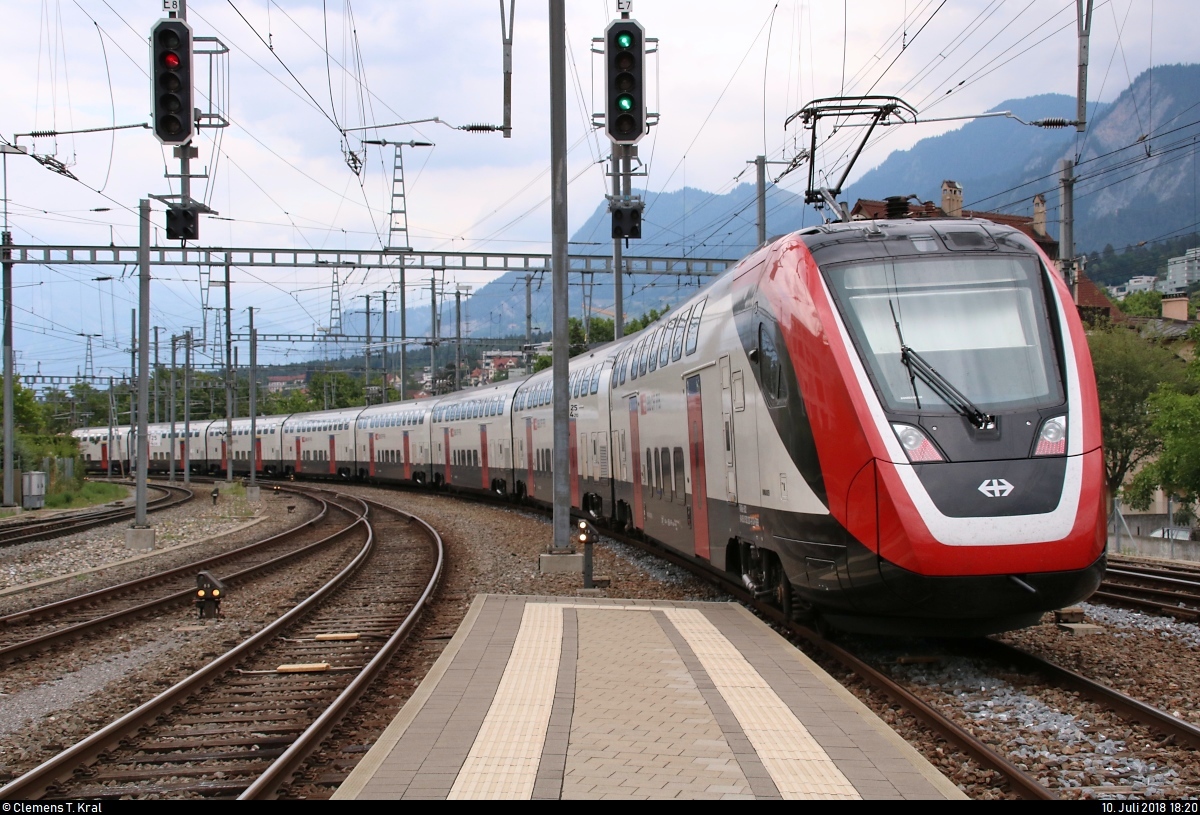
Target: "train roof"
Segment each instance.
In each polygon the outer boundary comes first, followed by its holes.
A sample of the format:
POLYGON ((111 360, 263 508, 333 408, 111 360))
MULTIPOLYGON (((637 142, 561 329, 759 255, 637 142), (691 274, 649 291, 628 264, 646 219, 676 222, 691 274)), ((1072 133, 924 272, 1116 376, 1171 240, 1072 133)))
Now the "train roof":
POLYGON ((796 233, 815 256, 830 255, 828 259, 851 260, 872 256, 897 256, 963 252, 1002 252, 1037 253, 1037 246, 1020 230, 980 218, 952 218, 922 219, 905 218, 892 220, 869 220, 831 223, 802 230, 796 233))

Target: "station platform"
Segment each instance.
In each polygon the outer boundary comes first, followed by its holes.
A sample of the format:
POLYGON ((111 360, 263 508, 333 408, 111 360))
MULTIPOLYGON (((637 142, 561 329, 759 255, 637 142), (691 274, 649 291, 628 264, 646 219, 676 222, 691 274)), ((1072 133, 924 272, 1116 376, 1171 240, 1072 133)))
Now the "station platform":
POLYGON ((479 595, 437 663, 389 727, 334 795, 335 799, 573 799, 616 798, 952 799, 966 796, 871 711, 783 638, 739 604, 479 595))

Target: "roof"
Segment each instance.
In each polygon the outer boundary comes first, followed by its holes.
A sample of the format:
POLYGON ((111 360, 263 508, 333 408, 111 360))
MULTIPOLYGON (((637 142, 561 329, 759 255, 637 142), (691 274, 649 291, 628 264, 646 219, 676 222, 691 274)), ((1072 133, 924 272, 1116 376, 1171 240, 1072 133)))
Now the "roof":
MULTIPOLYGON (((1059 242, 1046 235, 1042 235, 1033 230, 1033 217, 1003 213, 963 209, 961 218, 977 218, 989 220, 995 223, 1012 227, 1024 233, 1042 248, 1051 259, 1058 259, 1059 242)), ((859 199, 851 212, 851 218, 865 220, 877 220, 886 219, 887 202, 870 199, 859 199)), ((908 202, 909 218, 942 218, 949 217, 942 208, 931 202, 908 202)))
POLYGON ((1076 306, 1080 309, 1091 309, 1102 312, 1114 322, 1124 322, 1128 318, 1114 305, 1105 292, 1082 273, 1078 276, 1076 287, 1076 306))

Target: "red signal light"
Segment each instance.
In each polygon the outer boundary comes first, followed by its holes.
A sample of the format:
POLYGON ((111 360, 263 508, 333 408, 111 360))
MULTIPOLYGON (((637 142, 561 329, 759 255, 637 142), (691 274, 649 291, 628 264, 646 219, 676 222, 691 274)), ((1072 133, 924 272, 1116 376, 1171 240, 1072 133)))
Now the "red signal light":
POLYGON ((167 68, 172 69, 178 69, 181 63, 180 57, 176 53, 168 52, 164 56, 164 63, 167 68))

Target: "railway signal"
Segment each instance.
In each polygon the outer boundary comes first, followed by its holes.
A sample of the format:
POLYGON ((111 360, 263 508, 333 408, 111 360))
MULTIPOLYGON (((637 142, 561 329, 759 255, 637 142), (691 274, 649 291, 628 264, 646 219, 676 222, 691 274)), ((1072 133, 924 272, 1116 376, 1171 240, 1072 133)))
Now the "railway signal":
POLYGON ((193 40, 191 28, 186 21, 179 19, 162 19, 155 24, 151 35, 154 135, 165 145, 184 145, 190 142, 194 134, 193 75, 193 40))
POLYGON ((169 208, 166 213, 166 237, 171 240, 188 240, 193 241, 198 240, 199 226, 199 211, 196 207, 189 205, 169 208))
POLYGON ((612 22, 606 30, 605 41, 606 76, 606 128, 608 136, 614 144, 627 145, 636 144, 647 132, 647 107, 645 93, 645 70, 646 42, 644 28, 634 20, 620 19, 612 22))
POLYGON ((617 239, 640 239, 642 235, 641 225, 642 217, 642 203, 637 201, 615 203, 612 212, 612 238, 617 239))
POLYGON ((194 601, 197 608, 200 619, 217 619, 220 615, 220 603, 224 596, 226 588, 225 584, 219 579, 207 572, 200 572, 197 576, 197 587, 194 601))

